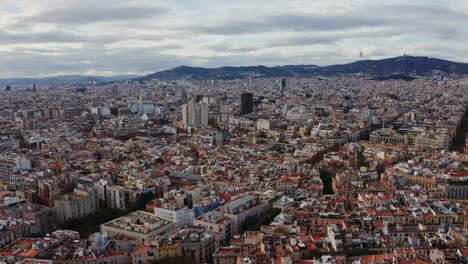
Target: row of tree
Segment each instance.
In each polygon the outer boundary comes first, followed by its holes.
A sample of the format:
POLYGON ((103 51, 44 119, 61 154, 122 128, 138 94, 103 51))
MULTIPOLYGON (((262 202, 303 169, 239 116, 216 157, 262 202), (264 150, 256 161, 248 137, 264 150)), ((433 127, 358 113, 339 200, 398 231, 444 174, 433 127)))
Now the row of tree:
POLYGON ((141 194, 136 201, 130 202, 127 206, 127 210, 120 210, 112 208, 103 208, 96 213, 88 215, 84 217, 71 219, 65 222, 60 228, 79 232, 82 237, 87 237, 91 234, 100 231, 100 225, 107 222, 133 212, 140 210, 145 210, 147 204, 155 198, 155 194, 151 192, 141 194))

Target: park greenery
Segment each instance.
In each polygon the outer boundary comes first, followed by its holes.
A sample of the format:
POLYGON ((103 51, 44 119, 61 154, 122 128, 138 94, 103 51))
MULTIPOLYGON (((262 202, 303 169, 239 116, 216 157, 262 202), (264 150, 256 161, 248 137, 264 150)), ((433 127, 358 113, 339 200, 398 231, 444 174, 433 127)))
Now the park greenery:
POLYGON ((270 208, 266 210, 261 214, 257 216, 254 216, 247 218, 242 228, 243 231, 259 231, 262 225, 269 225, 273 220, 281 211, 281 209, 277 208, 270 208))
POLYGON ((155 198, 155 194, 151 192, 141 194, 136 201, 129 202, 127 206, 127 210, 120 210, 112 208, 103 208, 94 214, 90 214, 84 217, 71 219, 66 221, 65 223, 60 226, 60 228, 79 232, 82 237, 87 237, 92 234, 100 230, 100 225, 127 214, 140 210, 145 210, 148 203, 155 198))

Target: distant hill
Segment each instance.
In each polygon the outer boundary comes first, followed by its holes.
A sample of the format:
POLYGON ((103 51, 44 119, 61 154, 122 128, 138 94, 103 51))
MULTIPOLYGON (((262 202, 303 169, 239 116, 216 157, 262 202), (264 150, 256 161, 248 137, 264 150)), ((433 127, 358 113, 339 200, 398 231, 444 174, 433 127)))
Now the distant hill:
POLYGON ((131 75, 113 76, 109 77, 95 76, 68 75, 40 78, 16 78, 0 79, 0 85, 29 86, 33 84, 40 86, 45 86, 65 84, 74 84, 95 82, 102 83, 125 80, 142 80, 157 79, 166 81, 175 80, 203 80, 220 79, 225 80, 236 79, 259 78, 300 77, 322 76, 345 75, 363 74, 377 80, 401 79, 409 81, 418 76, 426 76, 434 74, 468 74, 468 64, 449 61, 435 58, 408 56, 399 57, 377 60, 363 60, 347 64, 326 66, 321 67, 314 65, 292 65, 269 67, 260 65, 260 66, 231 67, 209 68, 182 66, 171 69, 158 72, 142 77, 131 75))
POLYGON ((12 78, 0 79, 0 85, 25 86, 29 86, 35 84, 39 86, 57 85, 64 84, 74 84, 95 82, 99 83, 125 80, 129 80, 139 77, 135 75, 126 75, 103 77, 105 76, 92 76, 70 75, 64 75, 62 76, 58 76, 39 78, 12 78))
MULTIPOLYGON (((168 70, 157 72, 137 79, 145 80, 154 79, 164 80, 209 79, 222 79, 227 80, 232 79, 282 77, 307 77, 319 75, 326 76, 356 74, 362 74, 374 77, 383 77, 378 79, 394 79, 395 76, 427 76, 435 73, 444 74, 468 74, 468 64, 427 57, 403 56, 393 58, 378 60, 364 60, 342 65, 336 65, 320 67, 315 65, 293 65, 269 67, 263 66, 233 67, 207 68, 193 67, 183 66, 168 70)), ((409 80, 411 78, 404 78, 409 80)))
POLYGON ((300 76, 313 74, 314 71, 320 67, 313 65, 293 65, 270 67, 263 66, 234 67, 206 68, 182 66, 148 75, 139 79, 148 80, 148 79, 171 80, 200 79, 222 79, 226 80, 233 79, 256 78, 282 77, 285 76, 300 76))
POLYGON ((324 75, 345 74, 351 74, 360 73, 375 76, 387 75, 406 74, 422 76, 426 76, 436 72, 447 74, 468 74, 468 64, 449 61, 435 58, 407 56, 403 56, 399 57, 379 60, 367 60, 359 61, 347 64, 322 67, 316 73, 324 75))

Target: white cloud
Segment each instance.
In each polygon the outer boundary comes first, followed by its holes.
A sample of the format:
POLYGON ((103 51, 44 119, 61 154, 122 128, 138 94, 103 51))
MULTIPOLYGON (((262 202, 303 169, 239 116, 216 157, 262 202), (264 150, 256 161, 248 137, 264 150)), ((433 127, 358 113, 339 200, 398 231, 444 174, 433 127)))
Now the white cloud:
POLYGON ((119 0, 107 1, 85 0, 3 0, 0 7, 0 77, 23 76, 40 76, 60 74, 102 74, 146 73, 165 69, 184 64, 210 67, 226 65, 330 64, 350 62, 358 58, 361 49, 367 58, 376 59, 405 53, 438 57, 461 61, 466 61, 468 33, 468 4, 463 0, 416 0, 409 3, 405 0, 392 0, 380 5, 370 0, 255 0, 202 0, 198 1, 182 0, 119 0))

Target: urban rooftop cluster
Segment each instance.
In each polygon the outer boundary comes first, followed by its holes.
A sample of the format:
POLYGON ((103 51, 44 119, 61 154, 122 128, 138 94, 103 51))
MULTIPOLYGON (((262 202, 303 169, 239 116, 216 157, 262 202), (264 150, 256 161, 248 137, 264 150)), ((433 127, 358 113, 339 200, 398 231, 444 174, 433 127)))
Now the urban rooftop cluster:
POLYGON ((8 87, 0 92, 0 262, 5 263, 130 263, 301 264, 468 263, 468 78, 420 77, 412 81, 374 80, 358 75, 334 77, 164 81, 155 79, 51 86, 8 87))

